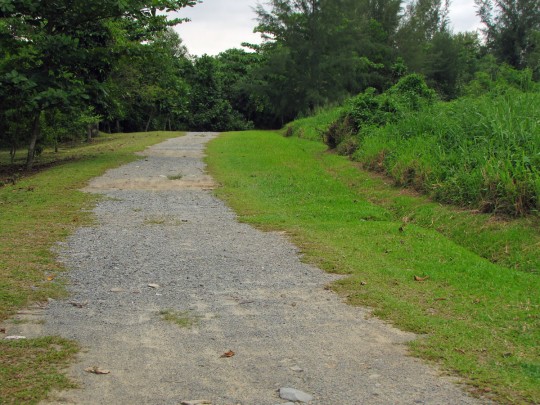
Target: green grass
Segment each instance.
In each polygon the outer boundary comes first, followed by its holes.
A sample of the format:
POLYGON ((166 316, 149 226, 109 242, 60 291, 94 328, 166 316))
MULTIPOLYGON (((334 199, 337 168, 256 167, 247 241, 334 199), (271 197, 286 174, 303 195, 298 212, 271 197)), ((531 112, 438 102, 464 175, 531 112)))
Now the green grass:
MULTIPOLYGON (((153 132, 142 134, 127 134, 103 136, 91 144, 62 149, 58 154, 48 151, 44 152, 37 163, 42 170, 19 178, 15 185, 0 187, 0 283, 0 321, 5 320, 18 310, 36 302, 65 296, 66 292, 62 283, 56 275, 64 270, 51 251, 55 243, 64 239, 76 228, 91 223, 92 219, 89 211, 99 197, 78 191, 88 180, 103 173, 107 169, 138 159, 133 153, 180 133, 153 132)), ((31 359, 40 360, 30 349, 35 345, 44 356, 53 356, 59 343, 62 352, 71 350, 72 344, 57 340, 49 347, 39 339, 13 343, 0 340, 0 362, 3 366, 0 383, 0 402, 12 400, 16 403, 28 403, 15 396, 15 390, 5 378, 19 374, 19 368, 31 374, 36 366, 31 359), (28 357, 21 356, 20 361, 12 354, 19 347, 29 348, 28 357)), ((30 398, 43 398, 52 387, 62 387, 66 385, 58 375, 58 371, 50 372, 45 368, 46 377, 21 379, 20 388, 30 398)), ((0 173, 14 172, 6 166, 10 156, 3 150, 0 154, 0 173)))
MULTIPOLYGON (((511 245, 517 258, 519 247, 533 249, 538 245, 528 246, 526 240, 516 241, 512 239, 522 231, 538 242, 538 228, 527 222, 499 222, 488 216, 442 207, 384 184, 383 180, 356 169, 353 164, 342 157, 327 153, 324 145, 296 138, 284 138, 273 132, 230 133, 213 141, 208 148, 209 170, 223 186, 215 192, 238 211, 242 220, 265 229, 285 230, 302 249, 306 260, 329 271, 351 276, 335 284, 335 289, 348 298, 350 303, 374 307, 374 314, 392 322, 401 328, 423 335, 409 346, 414 354, 436 362, 448 372, 458 374, 480 393, 488 391, 501 402, 532 403, 540 401, 540 350, 538 344, 540 340, 540 280, 536 274, 514 270, 481 257, 489 255, 490 240, 497 247, 511 245), (481 239, 474 252, 464 247, 459 235, 465 231, 469 240, 481 239), (415 277, 430 277, 424 282, 415 281, 415 277)), ((525 257, 533 258, 534 254, 525 252, 525 257)))
POLYGON ((343 108, 339 107, 335 107, 320 111, 312 116, 296 120, 286 125, 284 129, 284 134, 287 136, 294 135, 301 138, 316 141, 322 141, 324 133, 332 122, 336 121, 341 115, 343 108))
POLYGON ((165 321, 173 323, 177 325, 182 328, 189 328, 195 326, 198 322, 199 319, 191 314, 189 311, 181 311, 170 309, 162 310, 161 309, 160 314, 161 318, 165 321))
POLYGON ((74 342, 56 337, 46 337, 37 339, 22 340, 6 344, 2 342, 0 347, 1 351, 0 374, 0 404, 37 404, 51 388, 60 389, 74 388, 76 386, 61 372, 78 351, 78 346, 74 342))

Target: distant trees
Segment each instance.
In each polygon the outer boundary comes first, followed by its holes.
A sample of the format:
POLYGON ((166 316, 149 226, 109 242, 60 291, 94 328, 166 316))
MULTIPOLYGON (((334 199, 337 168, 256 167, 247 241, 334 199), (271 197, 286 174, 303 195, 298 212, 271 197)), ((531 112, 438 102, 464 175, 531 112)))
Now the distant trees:
POLYGON ((299 113, 307 113, 321 106, 341 100, 349 94, 357 92, 368 84, 383 88, 386 84, 382 71, 393 62, 392 39, 395 32, 400 1, 394 1, 312 0, 274 0, 269 2, 270 10, 260 6, 256 9, 259 23, 256 29, 267 40, 261 49, 267 62, 253 73, 260 84, 258 92, 266 95, 279 123, 289 120, 299 113))
POLYGON ((540 0, 475 0, 481 20, 484 25, 484 34, 486 35, 487 45, 500 62, 504 62, 516 68, 532 68, 540 77, 540 0))

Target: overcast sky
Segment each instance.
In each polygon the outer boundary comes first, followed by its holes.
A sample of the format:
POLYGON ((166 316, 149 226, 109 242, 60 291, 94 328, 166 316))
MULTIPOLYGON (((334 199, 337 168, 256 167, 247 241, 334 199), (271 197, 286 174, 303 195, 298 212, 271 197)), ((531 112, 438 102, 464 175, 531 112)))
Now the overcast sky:
MULTIPOLYGON (((183 17, 189 17, 191 21, 175 27, 188 49, 190 54, 197 55, 207 54, 214 55, 232 47, 241 48, 241 42, 250 42, 255 43, 260 42, 260 36, 252 32, 256 24, 255 15, 252 9, 258 4, 259 0, 203 0, 203 2, 191 8, 183 9, 180 14, 183 17)), ((454 31, 469 31, 474 30, 480 25, 474 9, 474 0, 451 0, 450 17, 454 31)))

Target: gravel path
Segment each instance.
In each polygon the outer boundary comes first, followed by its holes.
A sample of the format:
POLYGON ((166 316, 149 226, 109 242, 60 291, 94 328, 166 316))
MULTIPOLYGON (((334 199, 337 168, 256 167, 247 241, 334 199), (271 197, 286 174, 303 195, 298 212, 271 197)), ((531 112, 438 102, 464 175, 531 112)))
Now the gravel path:
POLYGON ((207 400, 216 405, 271 405, 288 403, 276 392, 283 387, 297 388, 313 396, 311 404, 328 405, 387 404, 475 404, 480 402, 469 397, 457 386, 420 361, 407 356, 404 343, 415 337, 369 317, 366 310, 349 306, 323 287, 336 278, 300 262, 298 250, 280 234, 262 232, 237 222, 234 213, 212 194, 213 180, 205 175, 202 159, 204 146, 215 134, 192 133, 150 148, 141 160, 111 171, 91 182, 87 191, 104 193, 107 197, 95 210, 97 225, 80 229, 62 248, 61 259, 69 269, 70 299, 51 303, 46 311, 43 333, 56 334, 79 341, 84 349, 69 372, 81 385, 80 389, 58 393, 50 403, 101 404, 178 404, 188 400, 207 400), (191 326, 180 326, 162 319, 162 311, 174 312, 191 326), (109 375, 96 375, 83 371, 92 366, 110 370, 109 375), (229 358, 220 356, 231 350, 236 354, 229 358), (168 176, 182 177, 171 181, 168 176))

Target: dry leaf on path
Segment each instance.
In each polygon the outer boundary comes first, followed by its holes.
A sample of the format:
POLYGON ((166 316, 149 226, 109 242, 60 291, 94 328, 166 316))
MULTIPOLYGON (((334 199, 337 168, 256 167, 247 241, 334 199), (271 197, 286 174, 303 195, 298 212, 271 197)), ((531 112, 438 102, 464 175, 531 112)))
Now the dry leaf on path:
POLYGON ((235 352, 231 350, 227 352, 220 356, 222 358, 230 358, 234 356, 235 356, 235 352))
POLYGON ((47 281, 52 281, 54 280, 56 276, 55 275, 51 275, 47 277, 47 281))
POLYGON ((86 372, 95 374, 100 375, 110 374, 110 371, 105 369, 102 369, 96 366, 92 367, 89 367, 84 370, 86 372))
POLYGON ((157 289, 160 287, 158 284, 148 284, 148 287, 152 288, 157 289))
POLYGON ((429 276, 424 277, 414 276, 414 280, 418 282, 423 282, 429 279, 429 276))
POLYGON ((181 402, 181 405, 212 405, 212 402, 207 400, 192 400, 190 401, 185 401, 181 402))
POLYGON ((83 302, 75 302, 74 301, 70 302, 71 305, 78 308, 82 308, 86 306, 87 304, 88 306, 88 302, 87 301, 83 302))

